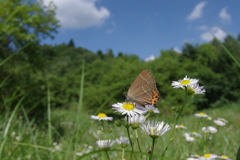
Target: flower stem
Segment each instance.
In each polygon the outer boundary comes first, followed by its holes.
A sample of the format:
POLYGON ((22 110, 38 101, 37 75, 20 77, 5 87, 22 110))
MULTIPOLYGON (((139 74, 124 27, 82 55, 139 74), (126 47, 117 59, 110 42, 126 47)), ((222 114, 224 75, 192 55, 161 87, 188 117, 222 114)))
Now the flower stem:
POLYGON ((153 153, 154 149, 154 145, 155 141, 156 138, 152 138, 152 149, 151 153, 149 157, 149 160, 152 160, 153 153))
POLYGON ((142 159, 143 159, 142 155, 142 151, 141 150, 139 141, 138 134, 137 130, 135 130, 136 137, 137 141, 140 154, 141 158, 142 159))
POLYGON ((122 160, 124 160, 125 152, 124 147, 122 150, 122 160))
POLYGON ((170 138, 166 147, 161 157, 161 160, 163 158, 166 153, 166 151, 167 151, 171 141, 173 140, 173 138, 175 131, 176 126, 178 122, 178 120, 185 106, 189 105, 188 104, 187 101, 188 103, 188 99, 187 88, 185 88, 186 95, 185 96, 185 100, 178 115, 177 115, 174 125, 170 138))
POLYGON ((126 127, 128 135, 129 140, 131 145, 131 150, 132 148, 131 153, 131 158, 132 160, 132 155, 133 153, 136 160, 137 160, 136 156, 134 152, 133 143, 131 139, 129 131, 129 127, 126 127))
POLYGON ((110 160, 109 156, 107 151, 105 151, 106 155, 108 159, 109 160, 110 160))

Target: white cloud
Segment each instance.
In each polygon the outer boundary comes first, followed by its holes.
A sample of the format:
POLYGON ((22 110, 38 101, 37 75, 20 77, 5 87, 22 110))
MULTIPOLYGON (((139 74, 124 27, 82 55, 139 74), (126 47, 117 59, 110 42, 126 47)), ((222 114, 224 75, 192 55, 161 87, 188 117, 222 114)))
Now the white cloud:
POLYGON ((207 3, 208 2, 201 2, 199 3, 198 3, 190 14, 189 16, 188 14, 187 20, 191 21, 199 18, 202 16, 202 11, 204 7, 207 3))
POLYGON ((145 59, 144 61, 148 62, 146 61, 152 61, 156 59, 156 56, 155 55, 151 55, 151 56, 145 59))
POLYGON ((203 25, 198 27, 197 26, 197 30, 207 30, 208 28, 208 26, 207 25, 203 25))
POLYGON ((96 0, 48 0, 44 0, 44 4, 48 5, 51 1, 55 2, 54 3, 57 7, 56 15, 60 22, 63 28, 85 28, 93 26, 99 26, 103 24, 106 19, 110 17, 110 12, 107 8, 100 6, 102 7, 97 7, 96 4, 96 0))
POLYGON ((174 51, 178 53, 182 53, 182 52, 179 48, 175 47, 174 46, 173 51, 174 51))
POLYGON ((221 29, 217 27, 212 27, 211 30, 202 34, 201 37, 204 41, 209 41, 213 40, 214 36, 221 41, 225 40, 224 39, 227 35, 228 34, 221 29))
POLYGON ((228 12, 227 14, 227 7, 223 8, 222 8, 219 14, 219 16, 221 19, 223 23, 230 23, 231 21, 231 16, 228 12))

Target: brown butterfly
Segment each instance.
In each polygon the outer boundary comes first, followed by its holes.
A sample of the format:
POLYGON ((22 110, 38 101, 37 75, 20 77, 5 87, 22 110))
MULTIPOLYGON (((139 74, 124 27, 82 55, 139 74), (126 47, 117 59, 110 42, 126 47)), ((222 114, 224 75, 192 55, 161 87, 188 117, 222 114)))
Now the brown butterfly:
POLYGON ((138 105, 143 107, 146 105, 156 105, 159 100, 159 92, 156 87, 156 83, 153 74, 148 70, 146 69, 142 71, 133 82, 128 90, 128 92, 126 96, 128 100, 138 105))

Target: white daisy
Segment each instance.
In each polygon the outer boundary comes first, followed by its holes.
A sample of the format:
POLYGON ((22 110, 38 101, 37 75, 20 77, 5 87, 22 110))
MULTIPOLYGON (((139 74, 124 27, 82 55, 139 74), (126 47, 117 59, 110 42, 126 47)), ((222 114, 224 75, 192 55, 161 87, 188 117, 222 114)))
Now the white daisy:
POLYGON ((222 155, 217 158, 221 159, 230 160, 232 159, 228 158, 228 156, 224 155, 222 155))
POLYGON ((198 82, 198 80, 197 79, 193 79, 189 78, 186 76, 181 80, 176 81, 172 81, 172 84, 173 88, 183 88, 184 90, 184 87, 189 87, 191 85, 197 84, 198 82))
POLYGON ((161 112, 157 109, 159 108, 157 108, 152 105, 145 105, 145 107, 149 113, 159 113, 161 112))
POLYGON ((190 136, 190 134, 189 133, 185 133, 181 136, 186 137, 190 136))
POLYGON ((194 158, 190 157, 191 158, 187 158, 187 160, 198 160, 198 158, 194 158))
POLYGON ((200 135, 202 134, 200 134, 196 132, 192 132, 191 134, 199 138, 203 137, 200 135))
POLYGON ((218 126, 225 126, 226 124, 226 122, 219 120, 214 120, 214 123, 218 126))
POLYGON ((211 126, 207 126, 209 127, 203 127, 202 130, 203 132, 208 133, 214 134, 217 133, 217 129, 211 126))
POLYGON ((149 134, 152 138, 156 138, 163 135, 164 134, 169 130, 170 130, 170 126, 162 121, 163 122, 151 121, 146 121, 140 125, 141 128, 149 134))
POLYGON ((122 115, 126 115, 130 116, 138 114, 142 114, 146 113, 146 110, 142 110, 138 108, 133 104, 129 103, 117 103, 112 105, 113 107, 113 109, 117 110, 114 112, 118 112, 122 114, 122 115))
POLYGON ((208 115, 202 112, 200 113, 196 113, 195 116, 198 117, 208 117, 208 115))
POLYGON ((223 118, 219 118, 217 120, 223 121, 223 122, 227 123, 229 122, 225 119, 223 118))
POLYGON ((212 120, 212 117, 208 116, 207 119, 208 120, 212 120))
POLYGON ((199 157, 199 160, 213 160, 217 158, 218 158, 218 156, 214 154, 204 154, 204 156, 199 157))
POLYGON ((196 158, 201 157, 197 154, 193 154, 189 156, 196 158))
POLYGON ((16 138, 14 138, 18 141, 20 141, 20 136, 16 136, 16 138))
POLYGON ((191 94, 189 95, 196 94, 194 95, 199 94, 204 94, 206 92, 204 88, 203 90, 204 86, 199 86, 199 84, 192 84, 194 85, 190 85, 188 88, 188 94, 191 94))
POLYGON ((121 137, 117 139, 116 138, 116 142, 123 148, 126 148, 129 144, 130 146, 130 143, 129 138, 125 137, 121 137))
POLYGON ((174 128, 186 129, 188 128, 182 124, 180 125, 176 125, 176 127, 174 128))
POLYGON ((188 136, 186 136, 185 139, 187 142, 194 142, 195 140, 195 138, 188 136))
POLYGON ((113 119, 113 117, 106 117, 108 116, 104 113, 99 113, 97 116, 91 115, 91 119, 97 120, 101 121, 99 120, 108 120, 112 121, 113 119))
POLYGON ((102 149, 102 150, 107 151, 112 147, 115 142, 116 141, 108 140, 100 140, 96 141, 97 146, 102 149))
MULTIPOLYGON (((146 119, 147 118, 143 115, 141 115, 135 114, 137 115, 128 116, 128 124, 133 128, 131 129, 135 129, 139 128, 140 124, 144 122, 146 119)), ((127 120, 127 117, 125 117, 125 120, 127 120)))

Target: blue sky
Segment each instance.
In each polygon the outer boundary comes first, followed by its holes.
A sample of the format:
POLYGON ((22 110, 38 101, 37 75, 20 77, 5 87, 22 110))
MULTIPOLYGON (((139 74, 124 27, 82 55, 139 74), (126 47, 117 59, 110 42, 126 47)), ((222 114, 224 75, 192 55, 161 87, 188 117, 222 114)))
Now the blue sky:
MULTIPOLYGON (((105 53, 111 48, 116 56, 120 52, 128 54, 136 54, 142 59, 146 59, 155 56, 159 56, 161 50, 166 50, 173 49, 180 53, 182 47, 186 42, 194 44, 200 44, 211 41, 213 37, 210 33, 211 32, 222 41, 228 33, 236 37, 240 32, 240 0, 213 0, 209 1, 189 0, 148 0, 150 1, 142 0, 52 0, 58 8, 56 14, 62 26, 55 35, 55 39, 44 39, 41 44, 50 44, 52 45, 64 43, 68 43, 72 37, 77 47, 83 47, 94 52, 101 50, 105 53)), ((50 0, 45 0, 45 4, 48 4, 50 0)))

